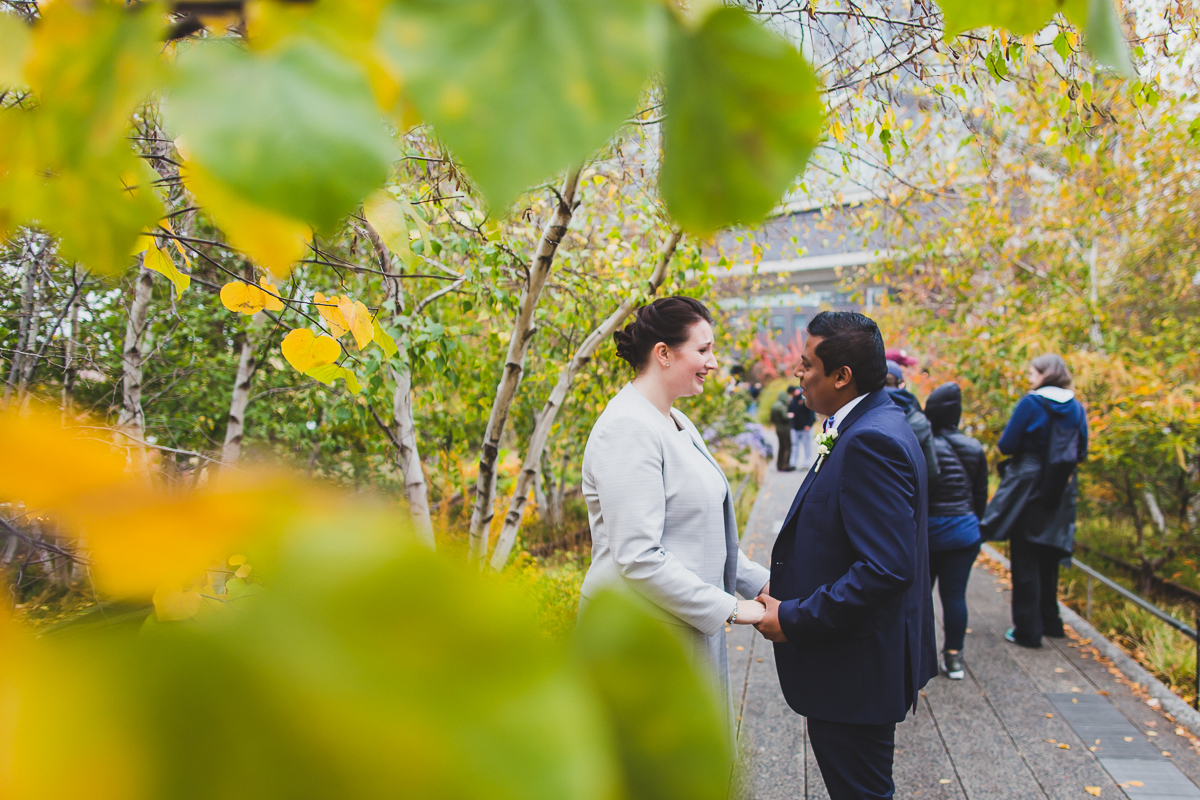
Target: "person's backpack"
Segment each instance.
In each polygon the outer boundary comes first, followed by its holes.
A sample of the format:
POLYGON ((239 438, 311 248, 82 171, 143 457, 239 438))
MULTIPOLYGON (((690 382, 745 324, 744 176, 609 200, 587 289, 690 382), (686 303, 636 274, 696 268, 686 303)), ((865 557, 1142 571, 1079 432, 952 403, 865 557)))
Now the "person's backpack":
POLYGON ((1043 470, 1039 494, 1043 508, 1048 511, 1053 511, 1060 503, 1078 463, 1079 428, 1073 421, 1063 419, 1053 411, 1049 401, 1039 397, 1038 401, 1046 411, 1049 419, 1049 429, 1043 463, 1043 470))

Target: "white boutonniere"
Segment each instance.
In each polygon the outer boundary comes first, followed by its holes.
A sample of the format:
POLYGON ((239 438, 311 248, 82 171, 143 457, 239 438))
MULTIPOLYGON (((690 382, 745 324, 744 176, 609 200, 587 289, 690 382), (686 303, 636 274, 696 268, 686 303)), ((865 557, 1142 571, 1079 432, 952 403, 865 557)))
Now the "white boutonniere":
POLYGON ((813 468, 813 472, 818 472, 825 459, 831 451, 838 437, 837 429, 826 432, 821 432, 815 436, 816 449, 818 454, 818 458, 813 468))

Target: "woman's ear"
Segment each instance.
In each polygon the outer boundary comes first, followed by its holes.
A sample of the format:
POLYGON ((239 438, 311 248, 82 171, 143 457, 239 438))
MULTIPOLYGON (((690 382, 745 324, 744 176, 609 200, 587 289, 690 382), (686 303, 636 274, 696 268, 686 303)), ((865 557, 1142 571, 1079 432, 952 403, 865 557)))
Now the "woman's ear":
POLYGON ((660 342, 655 345, 653 352, 661 368, 665 368, 670 366, 670 352, 668 346, 664 343, 660 342))

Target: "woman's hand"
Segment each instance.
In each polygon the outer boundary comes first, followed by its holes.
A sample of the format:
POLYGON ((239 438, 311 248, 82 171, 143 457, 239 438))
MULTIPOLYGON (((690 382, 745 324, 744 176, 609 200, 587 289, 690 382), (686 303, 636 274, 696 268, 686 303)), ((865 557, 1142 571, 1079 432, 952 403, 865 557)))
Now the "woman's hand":
POLYGON ((737 615, 735 623, 741 625, 754 625, 761 621, 765 612, 765 606, 757 600, 737 600, 737 615))

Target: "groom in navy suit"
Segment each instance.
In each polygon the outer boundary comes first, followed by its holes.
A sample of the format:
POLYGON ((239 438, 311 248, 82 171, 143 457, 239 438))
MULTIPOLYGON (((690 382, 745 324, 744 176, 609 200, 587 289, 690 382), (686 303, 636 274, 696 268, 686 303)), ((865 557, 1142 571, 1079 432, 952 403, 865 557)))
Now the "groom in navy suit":
POLYGON ((915 705, 920 690, 937 672, 927 547, 927 470, 922 450, 901 409, 883 391, 887 372, 883 340, 875 322, 854 312, 822 312, 812 319, 798 373, 809 408, 828 417, 822 431, 828 452, 819 457, 797 493, 773 548, 770 582, 759 599, 768 609, 757 627, 774 645, 779 680, 789 707, 807 718, 810 742, 832 800, 891 798, 895 727, 915 705))

